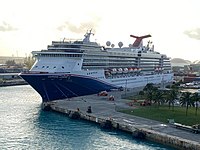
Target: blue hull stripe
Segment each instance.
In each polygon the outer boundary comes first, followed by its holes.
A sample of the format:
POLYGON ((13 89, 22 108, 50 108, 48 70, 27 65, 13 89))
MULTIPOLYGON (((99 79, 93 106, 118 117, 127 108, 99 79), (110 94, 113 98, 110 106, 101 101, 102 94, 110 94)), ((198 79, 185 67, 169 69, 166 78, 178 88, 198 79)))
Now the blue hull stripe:
POLYGON ((54 75, 34 74, 21 74, 20 76, 30 84, 41 96, 43 100, 43 102, 55 100, 63 99, 80 96, 98 93, 99 92, 104 90, 109 91, 113 89, 119 88, 117 87, 95 78, 91 78, 83 76, 75 75, 59 75, 55 77, 55 73, 54 75))

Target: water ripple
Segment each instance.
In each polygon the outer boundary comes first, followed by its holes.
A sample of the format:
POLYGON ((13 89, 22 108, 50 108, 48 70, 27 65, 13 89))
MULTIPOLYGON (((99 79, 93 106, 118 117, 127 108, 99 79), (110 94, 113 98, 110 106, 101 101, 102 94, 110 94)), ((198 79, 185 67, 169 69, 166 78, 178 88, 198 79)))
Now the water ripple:
POLYGON ((109 132, 102 130, 94 124, 84 121, 76 120, 72 120, 65 116, 54 112, 49 112, 41 111, 41 99, 39 95, 29 86, 14 86, 12 87, 0 87, 0 119, 1 117, 0 126, 0 149, 6 150, 9 149, 13 150, 20 149, 37 149, 68 150, 103 150, 107 149, 112 150, 139 150, 143 149, 152 150, 159 150, 161 149, 166 150, 170 148, 154 143, 150 142, 133 140, 131 135, 120 132, 109 132))

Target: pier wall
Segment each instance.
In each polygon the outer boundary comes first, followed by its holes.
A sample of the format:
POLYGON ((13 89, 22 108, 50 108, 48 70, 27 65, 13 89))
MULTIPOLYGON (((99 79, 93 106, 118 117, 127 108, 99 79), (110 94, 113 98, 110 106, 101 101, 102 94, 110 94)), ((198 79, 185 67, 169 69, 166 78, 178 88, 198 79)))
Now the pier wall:
MULTIPOLYGON (((144 128, 139 128, 132 125, 128 124, 124 122, 118 122, 111 118, 101 117, 100 117, 93 115, 95 114, 78 111, 79 115, 80 113, 80 119, 82 119, 97 123, 97 124, 101 124, 107 122, 105 121, 110 120, 113 128, 127 132, 131 134, 132 134, 137 131, 137 132, 141 132, 145 135, 145 139, 156 142, 166 145, 182 150, 200 150, 200 144, 197 142, 184 139, 162 133, 152 130, 144 128)), ((51 109, 54 111, 62 113, 69 115, 70 113, 74 113, 77 112, 77 110, 62 108, 56 106, 55 107, 54 104, 50 105, 51 109)))
POLYGON ((168 145, 174 147, 178 149, 185 150, 200 150, 200 144, 194 141, 186 140, 187 139, 177 138, 179 137, 169 135, 154 131, 155 130, 151 130, 142 128, 143 129, 139 129, 142 131, 146 133, 146 139, 152 141, 158 142, 162 144, 168 145))

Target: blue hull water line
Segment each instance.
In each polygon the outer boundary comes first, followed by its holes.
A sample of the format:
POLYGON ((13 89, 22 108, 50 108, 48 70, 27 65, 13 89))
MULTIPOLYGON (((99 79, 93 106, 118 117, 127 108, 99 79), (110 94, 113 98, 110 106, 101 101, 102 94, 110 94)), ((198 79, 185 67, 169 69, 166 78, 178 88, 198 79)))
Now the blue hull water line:
POLYGON ((75 75, 54 75, 34 74, 20 74, 21 77, 26 81, 41 95, 43 102, 51 101, 56 100, 63 99, 80 96, 94 94, 98 93, 98 92, 106 90, 106 91, 110 91, 111 89, 115 89, 120 88, 110 84, 91 77, 87 77, 75 75))

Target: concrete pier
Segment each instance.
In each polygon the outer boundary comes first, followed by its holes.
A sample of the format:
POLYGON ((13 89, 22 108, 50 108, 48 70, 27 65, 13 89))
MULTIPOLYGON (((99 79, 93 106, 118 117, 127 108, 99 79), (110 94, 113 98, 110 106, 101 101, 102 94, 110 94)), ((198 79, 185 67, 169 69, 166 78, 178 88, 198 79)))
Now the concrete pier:
POLYGON ((136 132, 140 132, 144 134, 146 139, 157 142, 177 148, 183 150, 183 149, 188 150, 200 150, 200 134, 197 134, 183 130, 175 128, 168 124, 164 124, 160 122, 139 117, 118 112, 117 110, 131 108, 127 104, 128 101, 124 99, 121 99, 121 95, 128 94, 123 91, 115 91, 109 92, 109 96, 101 96, 93 95, 71 98, 72 99, 61 100, 55 101, 44 105, 49 105, 53 111, 63 113, 69 115, 72 113, 77 112, 80 114, 80 118, 100 124, 105 123, 108 119, 111 123, 113 128, 114 128, 134 134, 136 132), (114 95, 115 99, 114 101, 109 101, 108 99, 110 95, 114 95), (91 113, 88 113, 88 107, 91 107, 91 113))

